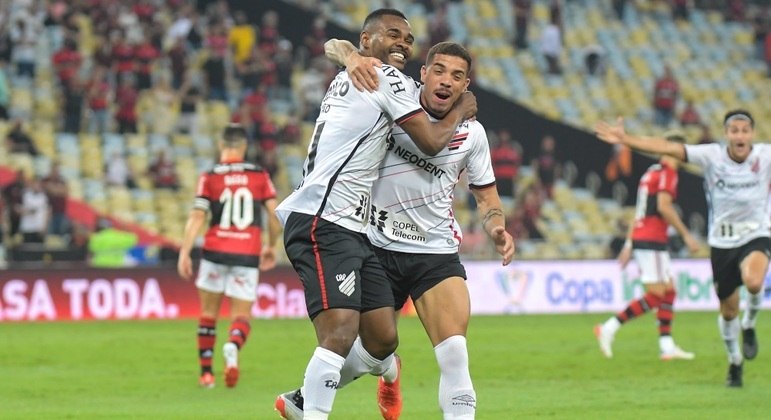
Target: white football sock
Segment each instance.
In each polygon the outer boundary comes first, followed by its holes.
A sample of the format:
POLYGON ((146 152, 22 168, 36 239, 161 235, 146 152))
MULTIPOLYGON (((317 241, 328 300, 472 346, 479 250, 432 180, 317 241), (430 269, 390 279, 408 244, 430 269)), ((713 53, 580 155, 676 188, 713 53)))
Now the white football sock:
POLYGON ((620 328, 621 324, 615 316, 611 316, 602 326, 603 331, 611 335, 615 335, 620 328))
POLYGON ((724 319, 722 315, 718 314, 718 324, 721 336, 724 341, 728 356, 729 363, 736 365, 742 364, 743 359, 740 349, 738 339, 740 328, 739 318, 735 318, 729 321, 724 319))
POLYGON ((476 396, 470 376, 468 362, 468 356, 465 337, 457 335, 448 338, 440 343, 434 349, 437 361, 440 369, 439 392, 439 404, 445 419, 474 419, 476 407, 476 396))
POLYGON ((331 411, 340 378, 340 371, 345 361, 343 357, 331 351, 321 347, 317 347, 306 368, 304 380, 302 389, 304 401, 304 419, 326 419, 331 411))
POLYGON ((371 356, 364 348, 359 337, 357 337, 349 353, 341 370, 341 375, 338 388, 341 388, 365 374, 371 374, 379 377, 385 371, 387 372, 389 365, 393 363, 393 355, 390 355, 382 361, 371 356))
POLYGON ((760 311, 762 305, 763 297, 763 290, 755 294, 747 293, 747 299, 746 308, 743 315, 741 325, 743 329, 755 328, 757 317, 760 311))
POLYGON ((660 336, 659 339, 660 350, 662 354, 671 354, 673 351, 674 353, 675 345, 674 341, 671 335, 664 336, 660 336))

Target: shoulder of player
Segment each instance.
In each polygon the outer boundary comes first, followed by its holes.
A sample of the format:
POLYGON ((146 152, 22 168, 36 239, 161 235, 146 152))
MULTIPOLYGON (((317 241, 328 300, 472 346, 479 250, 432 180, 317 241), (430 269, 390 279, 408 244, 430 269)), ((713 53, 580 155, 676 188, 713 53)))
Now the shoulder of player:
POLYGON ((468 133, 468 138, 475 141, 483 141, 486 145, 488 142, 488 140, 485 127, 478 120, 475 119, 471 120, 467 120, 463 121, 456 132, 461 133, 465 132, 468 133))

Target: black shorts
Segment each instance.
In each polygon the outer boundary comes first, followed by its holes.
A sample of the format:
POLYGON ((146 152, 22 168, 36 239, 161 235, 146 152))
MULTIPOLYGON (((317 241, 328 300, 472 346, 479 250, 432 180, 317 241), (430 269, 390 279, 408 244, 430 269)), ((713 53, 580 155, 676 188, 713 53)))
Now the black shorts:
POLYGON ((743 284, 740 267, 741 262, 753 251, 760 251, 771 257, 771 238, 764 237, 754 239, 747 243, 737 248, 711 248, 711 263, 713 274, 713 283, 718 297, 721 301, 728 297, 739 287, 743 284))
POLYGON ((286 253, 304 286, 306 305, 311 320, 323 310, 337 308, 346 308, 365 312, 377 308, 393 306, 394 302, 389 283, 384 271, 373 251, 366 235, 349 230, 317 217, 300 213, 292 213, 287 220, 284 231, 284 242, 286 253))
POLYGON ((402 308, 406 301, 408 296, 414 301, 427 291, 448 278, 456 276, 466 279, 467 275, 457 253, 453 254, 411 254, 387 250, 375 247, 375 251, 390 281, 397 310, 402 308))

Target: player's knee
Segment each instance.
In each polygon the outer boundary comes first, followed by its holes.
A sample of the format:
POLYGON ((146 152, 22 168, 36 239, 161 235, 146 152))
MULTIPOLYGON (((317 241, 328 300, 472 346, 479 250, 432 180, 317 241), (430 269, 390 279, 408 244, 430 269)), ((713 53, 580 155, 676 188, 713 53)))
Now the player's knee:
POLYGON ((395 329, 390 331, 380 331, 376 334, 362 335, 362 345, 369 354, 376 358, 381 360, 395 352, 399 344, 398 335, 395 329))

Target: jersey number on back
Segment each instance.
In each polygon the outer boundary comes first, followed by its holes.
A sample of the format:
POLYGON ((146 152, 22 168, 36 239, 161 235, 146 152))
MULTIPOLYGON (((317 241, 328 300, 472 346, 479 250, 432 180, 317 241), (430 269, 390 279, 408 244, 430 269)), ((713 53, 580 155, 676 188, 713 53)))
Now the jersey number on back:
POLYGON ((219 226, 223 229, 228 229, 232 226, 239 230, 243 230, 252 224, 254 220, 254 215, 253 196, 250 190, 245 187, 240 187, 233 190, 229 188, 225 188, 219 198, 219 202, 223 204, 222 212, 219 226))

